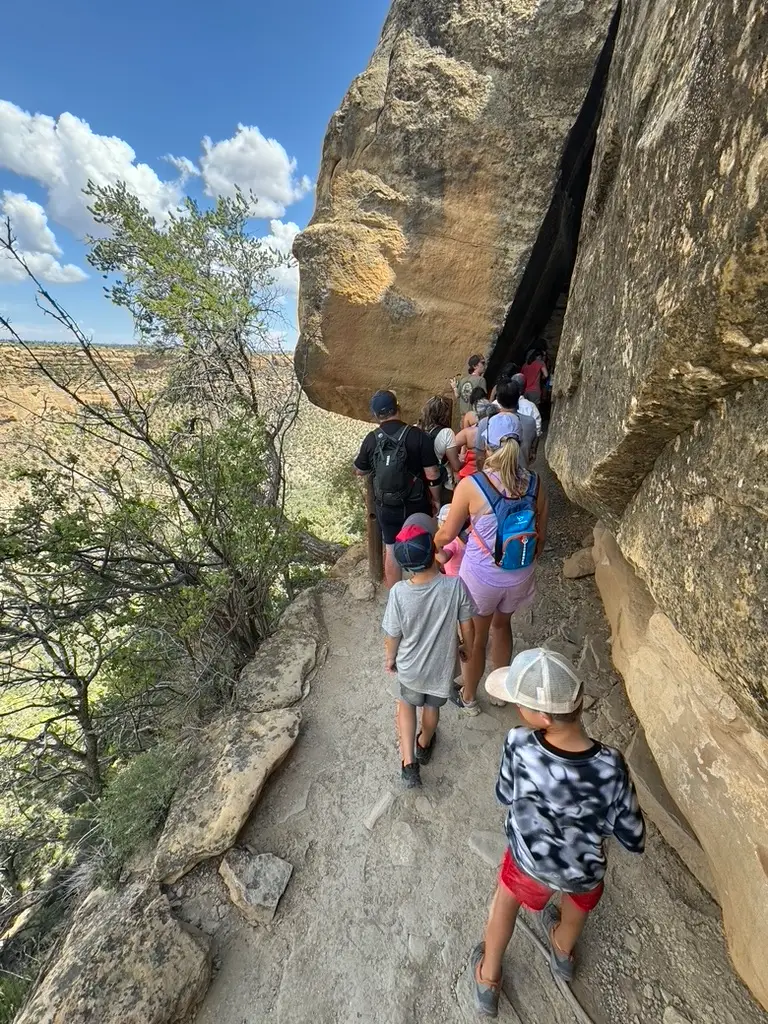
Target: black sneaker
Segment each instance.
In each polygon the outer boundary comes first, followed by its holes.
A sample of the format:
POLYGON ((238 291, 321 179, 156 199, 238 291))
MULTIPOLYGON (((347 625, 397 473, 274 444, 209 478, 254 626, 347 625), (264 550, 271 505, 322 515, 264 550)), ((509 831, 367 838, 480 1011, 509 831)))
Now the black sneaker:
POLYGON ((407 765, 402 765, 401 770, 401 777, 404 787, 408 789, 421 787, 420 771, 420 767, 418 763, 412 763, 407 765))
POLYGON ((425 766, 430 762, 436 741, 436 732, 434 732, 431 741, 427 747, 421 747, 419 744, 419 737, 422 733, 417 734, 415 745, 415 757, 419 765, 425 766))

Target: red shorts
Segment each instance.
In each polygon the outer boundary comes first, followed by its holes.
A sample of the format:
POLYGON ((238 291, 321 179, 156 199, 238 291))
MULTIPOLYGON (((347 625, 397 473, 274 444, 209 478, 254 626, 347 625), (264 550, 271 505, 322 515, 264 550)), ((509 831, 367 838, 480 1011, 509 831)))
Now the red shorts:
MULTIPOLYGON (((512 895, 518 903, 530 910, 538 912, 544 909, 555 891, 523 872, 513 859, 508 848, 505 854, 500 868, 499 881, 512 895)), ((604 888, 603 881, 597 887, 586 893, 563 893, 563 898, 569 899, 582 911, 586 913, 594 909, 603 894, 604 888)))

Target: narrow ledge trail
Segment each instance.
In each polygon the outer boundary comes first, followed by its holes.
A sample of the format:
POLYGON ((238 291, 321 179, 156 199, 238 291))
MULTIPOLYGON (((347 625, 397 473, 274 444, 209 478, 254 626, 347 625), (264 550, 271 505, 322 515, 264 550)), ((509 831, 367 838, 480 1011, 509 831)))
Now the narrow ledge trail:
MULTIPOLYGON (((434 759, 422 772, 423 788, 408 792, 400 790, 390 680, 384 673, 380 628, 385 596, 358 602, 342 586, 330 583, 322 601, 331 646, 304 704, 303 730, 288 762, 277 772, 240 838, 255 853, 273 853, 292 862, 295 872, 270 927, 251 928, 233 911, 222 912, 217 939, 220 967, 196 1024, 457 1024, 473 1019, 466 966, 469 952, 481 933, 503 845, 502 812, 493 794, 504 733, 517 723, 514 709, 490 707, 481 686, 482 715, 467 720, 449 706, 442 715, 434 759)), ((556 985, 536 943, 544 937, 535 915, 526 915, 507 952, 500 1022, 514 1024, 768 1024, 768 1016, 754 1003, 728 963, 718 908, 650 825, 646 855, 633 857, 612 842, 605 894, 582 939, 571 1001, 556 985)), ((611 668, 607 627, 592 579, 564 580, 561 560, 577 548, 591 524, 585 512, 569 504, 550 477, 550 538, 539 568, 536 604, 513 619, 516 649, 549 642, 576 659, 588 649, 593 670, 586 683, 590 706, 586 719, 592 735, 624 748, 635 726, 622 684, 611 668)), ((186 889, 223 906, 227 900, 214 869, 203 867, 190 877, 186 889)))

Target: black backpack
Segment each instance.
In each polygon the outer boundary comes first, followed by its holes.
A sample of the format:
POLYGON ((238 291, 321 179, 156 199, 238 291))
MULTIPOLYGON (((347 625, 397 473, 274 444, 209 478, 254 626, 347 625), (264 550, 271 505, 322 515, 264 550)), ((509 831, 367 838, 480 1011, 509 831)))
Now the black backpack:
POLYGON ((390 436, 382 430, 376 432, 376 442, 372 458, 374 493, 377 504, 388 506, 396 506, 403 505, 414 498, 414 490, 417 479, 408 469, 407 460, 406 438, 410 428, 406 425, 398 434, 390 436))

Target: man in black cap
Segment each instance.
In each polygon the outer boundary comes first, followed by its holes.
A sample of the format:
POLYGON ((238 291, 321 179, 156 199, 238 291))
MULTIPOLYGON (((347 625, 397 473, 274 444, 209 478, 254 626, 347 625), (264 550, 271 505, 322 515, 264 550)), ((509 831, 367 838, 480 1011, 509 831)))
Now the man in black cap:
POLYGON ((393 392, 381 390, 375 393, 370 404, 371 413, 379 425, 364 440, 355 462, 356 471, 361 475, 372 474, 377 517, 385 543, 384 581, 388 589, 401 579, 401 569, 394 556, 395 539, 408 517, 416 513, 436 514, 440 506, 441 497, 439 461, 436 456, 432 439, 418 427, 407 425, 401 418, 396 396, 393 392))

